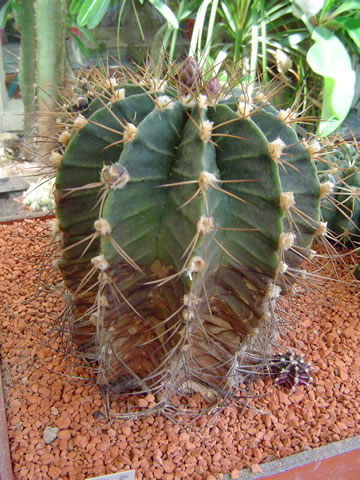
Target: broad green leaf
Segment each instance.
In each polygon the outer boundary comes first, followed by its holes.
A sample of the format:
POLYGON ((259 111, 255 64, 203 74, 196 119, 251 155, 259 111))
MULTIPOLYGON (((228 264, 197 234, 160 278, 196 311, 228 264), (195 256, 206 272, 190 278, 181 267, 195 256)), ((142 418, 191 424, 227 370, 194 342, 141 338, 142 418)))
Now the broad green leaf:
POLYGON ((296 52, 301 55, 305 57, 308 51, 302 48, 300 44, 289 44, 287 40, 283 36, 282 34, 274 34, 267 39, 267 47, 270 52, 274 55, 274 49, 278 49, 282 50, 290 56, 291 56, 296 52))
POLYGON ((3 6, 0 11, 0 28, 4 28, 7 22, 8 16, 11 10, 11 0, 8 0, 3 6))
POLYGON ((211 8, 209 20, 208 19, 207 32, 205 50, 204 54, 206 58, 207 56, 208 58, 209 54, 211 46, 214 36, 214 32, 216 29, 215 21, 218 3, 218 0, 213 0, 211 8))
POLYGON ((321 117, 321 121, 319 125, 318 133, 325 136, 334 131, 343 121, 348 113, 353 99, 355 86, 355 73, 352 67, 351 60, 345 47, 337 36, 332 32, 326 28, 318 27, 313 31, 312 38, 315 43, 309 50, 307 56, 307 61, 314 72, 324 77, 325 84, 321 117))
POLYGON ((232 15, 228 7, 225 3, 222 3, 221 6, 224 16, 227 21, 227 24, 233 32, 236 32, 237 27, 236 24, 235 20, 232 15))
POLYGON ((148 0, 159 12, 167 21, 174 29, 178 29, 179 27, 178 21, 175 15, 171 9, 161 0, 148 0))
POLYGON ((94 43, 95 41, 94 37, 91 34, 87 28, 81 27, 79 26, 77 27, 84 37, 89 41, 94 43))
POLYGON ((338 17, 333 21, 345 29, 347 33, 356 45, 359 50, 360 50, 360 20, 356 18, 350 17, 338 17))
POLYGON ((109 6, 110 2, 110 0, 103 0, 103 2, 101 6, 101 9, 97 10, 94 14, 89 20, 87 25, 89 29, 93 29, 94 28, 100 23, 104 16, 109 6))
POLYGON ((278 11, 284 8, 290 8, 291 10, 291 6, 289 6, 289 4, 288 0, 281 2, 276 1, 271 4, 269 4, 263 0, 263 1, 259 3, 263 3, 265 14, 270 17, 273 13, 278 11))
POLYGON ((86 57, 88 57, 89 56, 89 52, 85 45, 83 43, 78 36, 73 33, 74 32, 69 31, 69 33, 75 42, 78 46, 82 54, 86 57))
POLYGON ((332 17, 338 16, 340 14, 350 10, 359 10, 360 8, 360 0, 348 0, 343 3, 332 13, 332 17))
POLYGON ((334 3, 334 0, 326 0, 321 12, 321 14, 323 14, 329 11, 332 7, 334 3))
POLYGON ((11 0, 11 12, 14 18, 16 24, 19 24, 20 21, 19 16, 21 13, 21 9, 19 4, 19 0, 11 0))
POLYGON ((69 11, 71 15, 76 14, 79 12, 84 1, 85 0, 72 0, 70 7, 69 11))
POLYGON ((182 7, 183 8, 181 12, 180 17, 179 15, 180 9, 177 14, 177 18, 181 21, 185 20, 189 18, 190 18, 191 14, 199 8, 199 0, 193 0, 189 2, 186 1, 188 0, 184 0, 184 3, 182 7))
POLYGON ((94 28, 98 25, 104 16, 107 10, 111 0, 85 0, 78 14, 77 18, 77 22, 79 26, 83 26, 87 25, 89 29, 94 28))
POLYGON ((284 35, 279 35, 280 44, 292 47, 299 44, 307 38, 308 38, 309 34, 307 32, 303 31, 304 32, 300 32, 287 35, 289 36, 284 37, 284 35))
POLYGON ((292 9, 292 6, 288 6, 282 9, 278 9, 271 13, 265 10, 266 20, 267 18, 268 22, 273 22, 277 20, 277 19, 281 19, 281 24, 285 26, 287 26, 288 20, 287 15, 291 13, 292 9))
POLYGON ((201 48, 201 42, 202 34, 205 24, 205 18, 207 11, 207 9, 212 0, 204 0, 201 5, 197 13, 196 18, 194 25, 193 30, 190 47, 190 55, 196 55, 197 50, 200 54, 201 48))

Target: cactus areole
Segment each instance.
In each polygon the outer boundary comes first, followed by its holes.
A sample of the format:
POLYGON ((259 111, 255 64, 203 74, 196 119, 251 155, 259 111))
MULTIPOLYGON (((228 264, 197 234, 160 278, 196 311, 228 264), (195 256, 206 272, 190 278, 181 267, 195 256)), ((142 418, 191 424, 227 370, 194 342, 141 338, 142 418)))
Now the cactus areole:
POLYGON ((163 399, 175 394, 216 392, 221 395, 237 390, 257 364, 272 354, 282 319, 276 305, 279 295, 289 291, 301 263, 312 254, 310 249, 314 236, 322 234, 325 227, 320 221, 320 188, 312 156, 316 149, 299 141, 291 124, 294 120, 290 113, 274 109, 264 96, 247 97, 240 88, 219 85, 215 78, 203 79, 193 59, 187 59, 183 64, 160 80, 146 72, 141 75, 130 73, 125 81, 87 80, 93 99, 85 111, 69 113, 66 127, 59 137, 64 146, 62 156, 54 153, 58 166, 56 180, 56 214, 62 249, 57 264, 71 297, 71 334, 78 351, 97 363, 97 383, 117 392, 153 391, 163 399))

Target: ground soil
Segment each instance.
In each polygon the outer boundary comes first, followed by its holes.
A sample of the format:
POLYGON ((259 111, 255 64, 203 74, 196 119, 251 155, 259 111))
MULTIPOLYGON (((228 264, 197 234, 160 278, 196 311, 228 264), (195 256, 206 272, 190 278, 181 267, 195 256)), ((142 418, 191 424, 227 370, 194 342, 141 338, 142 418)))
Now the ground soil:
MULTIPOLYGON (((49 328, 63 308, 55 285, 59 280, 54 276, 49 289, 37 281, 49 237, 48 221, 27 220, 7 225, 0 225, 0 340, 3 378, 5 385, 10 446, 15 480, 67 479, 76 480, 132 469, 136 469, 136 480, 147 479, 177 480, 183 478, 197 480, 219 480, 223 473, 231 473, 231 478, 237 478, 239 471, 246 467, 260 472, 258 464, 360 434, 359 355, 358 350, 360 329, 359 288, 346 285, 350 277, 347 267, 338 260, 339 283, 325 282, 308 292, 304 292, 291 302, 296 308, 298 321, 290 326, 287 343, 298 354, 303 353, 308 361, 312 361, 314 382, 306 386, 299 386, 293 394, 276 386, 271 379, 259 380, 253 387, 247 408, 241 410, 232 402, 216 417, 203 416, 194 423, 191 429, 176 424, 161 415, 154 414, 130 420, 116 419, 106 420, 101 392, 91 381, 91 373, 83 366, 75 366, 54 350, 61 342, 52 338, 49 328), (49 443, 47 427, 53 427, 53 437, 49 443)), ((154 398, 149 394, 136 400, 130 397, 109 398, 109 413, 125 412, 132 402, 139 409, 152 406, 154 398)), ((201 404, 202 399, 197 395, 189 401, 195 407, 201 404)))

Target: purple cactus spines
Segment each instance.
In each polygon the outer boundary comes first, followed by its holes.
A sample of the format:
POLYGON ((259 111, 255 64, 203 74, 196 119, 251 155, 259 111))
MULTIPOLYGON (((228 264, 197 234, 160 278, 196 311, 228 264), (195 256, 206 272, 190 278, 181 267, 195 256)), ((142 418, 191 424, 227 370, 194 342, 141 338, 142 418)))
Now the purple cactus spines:
POLYGON ((271 358, 268 367, 270 375, 274 378, 277 385, 286 387, 292 391, 293 393, 298 385, 306 385, 312 381, 311 373, 311 364, 304 362, 304 355, 297 355, 291 350, 285 353, 278 354, 271 358))

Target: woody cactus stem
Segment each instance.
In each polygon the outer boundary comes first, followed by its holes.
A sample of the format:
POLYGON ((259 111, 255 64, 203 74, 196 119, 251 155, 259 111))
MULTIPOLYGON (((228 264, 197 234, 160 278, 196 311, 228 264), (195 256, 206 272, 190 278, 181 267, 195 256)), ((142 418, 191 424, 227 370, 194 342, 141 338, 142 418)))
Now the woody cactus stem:
POLYGON ((290 289, 301 262, 311 254, 310 247, 315 236, 325 233, 325 227, 320 221, 320 187, 312 158, 318 149, 300 142, 290 124, 294 119, 290 112, 277 111, 260 95, 250 100, 239 90, 217 84, 215 79, 205 81, 191 59, 160 81, 146 71, 140 76, 127 72, 120 74, 125 81, 116 82, 114 78, 100 81, 98 73, 84 82, 88 97, 96 97, 82 113, 69 113, 60 137, 65 152, 52 154, 58 165, 56 180, 56 202, 57 230, 62 239, 62 253, 57 263, 71 296, 71 327, 73 340, 84 355, 98 362, 98 383, 118 392, 146 391, 163 392, 161 398, 170 398, 173 393, 214 391, 222 394, 236 389, 258 362, 272 354, 279 324, 275 306, 280 293, 290 289))

